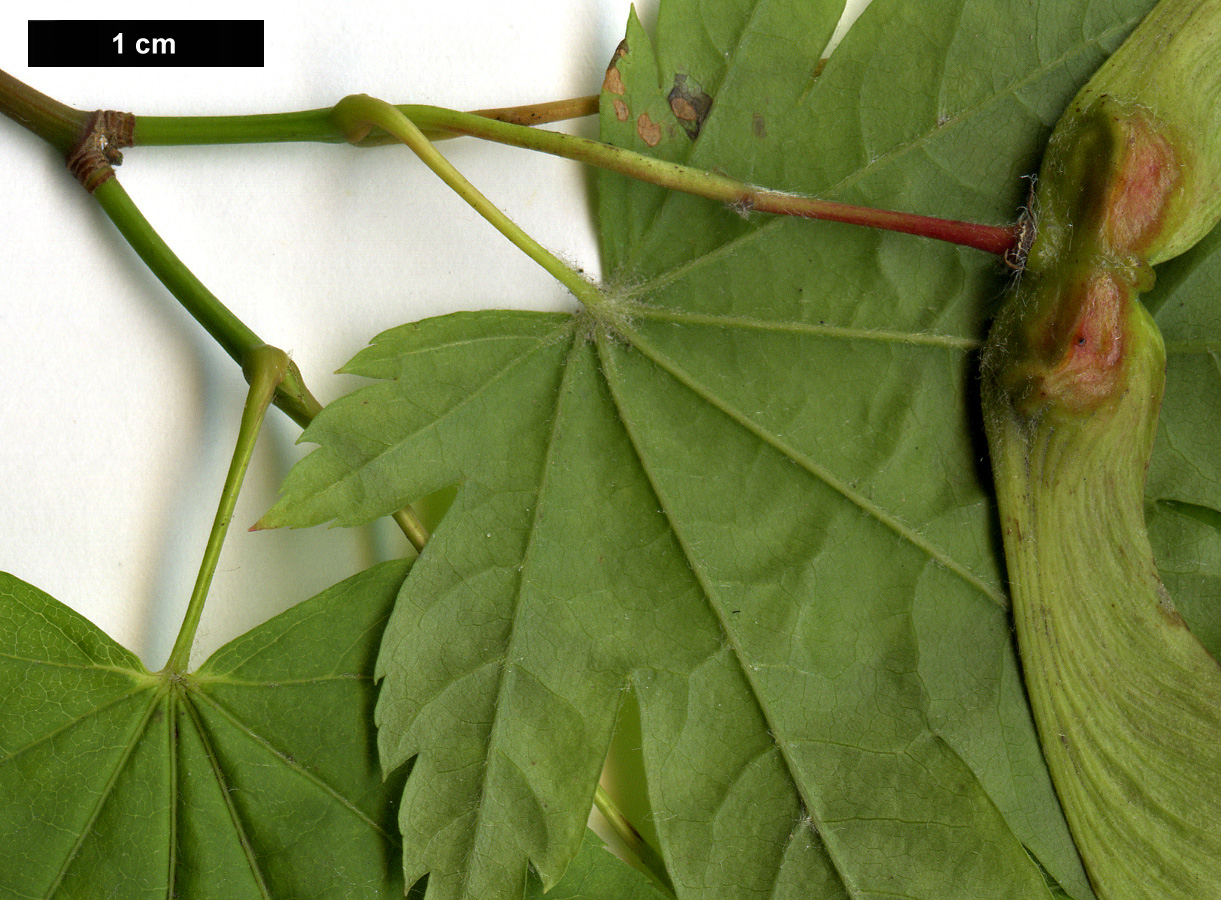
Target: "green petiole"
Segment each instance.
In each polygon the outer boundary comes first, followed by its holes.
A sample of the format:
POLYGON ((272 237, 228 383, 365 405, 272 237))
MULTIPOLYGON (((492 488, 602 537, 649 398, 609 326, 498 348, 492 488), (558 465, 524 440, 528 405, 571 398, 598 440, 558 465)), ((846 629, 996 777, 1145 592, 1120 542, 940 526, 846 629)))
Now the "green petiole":
POLYGON ((267 409, 290 370, 290 361, 282 350, 265 345, 249 349, 244 359, 243 368, 250 385, 243 411, 234 453, 192 595, 182 624, 164 671, 179 674, 185 673, 189 664, 190 653, 225 537, 231 522, 237 498, 252 456, 255 444, 267 409))
POLYGON ((516 246, 573 293, 585 306, 597 308, 603 298, 597 288, 527 234, 471 184, 433 145, 414 122, 395 106, 367 95, 352 95, 341 100, 332 111, 336 125, 351 143, 358 143, 369 135, 375 126, 394 136, 409 147, 439 178, 516 246))

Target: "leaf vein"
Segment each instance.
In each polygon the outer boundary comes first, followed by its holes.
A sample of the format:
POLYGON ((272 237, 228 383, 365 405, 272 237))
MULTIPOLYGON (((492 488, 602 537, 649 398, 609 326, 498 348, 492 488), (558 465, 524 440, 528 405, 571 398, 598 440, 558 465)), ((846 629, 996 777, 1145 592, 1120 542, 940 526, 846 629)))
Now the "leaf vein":
POLYGON ((111 708, 128 700, 142 692, 148 690, 147 686, 139 686, 101 706, 89 709, 80 715, 66 721, 51 731, 40 735, 29 743, 13 750, 0 758, 0 765, 4 765, 28 751, 64 733, 86 719, 102 713, 111 708))
POLYGON ((625 328, 623 333, 633 346, 677 381, 766 444, 790 459, 835 492, 921 551, 933 561, 957 576, 981 594, 1003 609, 1008 608, 1005 597, 910 526, 886 510, 876 502, 853 488, 833 473, 742 412, 716 396, 665 354, 649 344, 639 332, 625 328))
POLYGON ((159 691, 154 694, 136 726, 132 731, 118 762, 108 776, 96 803, 80 834, 63 861, 57 874, 49 886, 45 896, 48 900, 55 895, 90 834, 103 809, 110 800, 119 779, 153 716, 154 710, 165 695, 159 691))
POLYGON ((789 321, 760 319, 742 316, 690 313, 639 303, 634 303, 624 309, 629 317, 679 324, 706 325, 721 328, 736 328, 768 332, 803 334, 837 339, 860 340, 938 347, 954 350, 970 351, 978 348, 981 342, 976 339, 929 332, 907 332, 877 329, 853 328, 842 326, 789 321))
POLYGON ((377 823, 355 805, 352 801, 322 779, 276 749, 272 743, 236 713, 218 700, 207 693, 192 685, 187 687, 193 700, 204 703, 215 710, 261 749, 273 757, 278 765, 284 766, 331 798, 365 825, 374 830, 393 843, 398 844, 397 838, 389 834, 377 823))
MULTIPOLYGON (((221 798, 245 858, 259 894, 266 900, 272 900, 272 895, 268 887, 249 836, 231 796, 231 787, 226 777, 218 754, 209 737, 199 713, 192 702, 184 702, 182 706, 192 723, 203 748, 204 753, 220 792, 221 798)), ((183 698, 188 700, 197 694, 188 687, 189 694, 183 698)))
MULTIPOLYGON (((361 461, 359 465, 349 470, 314 495, 316 501, 334 494, 342 496, 349 483, 363 471, 389 453, 400 447, 410 438, 424 431, 437 428, 438 424, 470 405, 496 385, 506 380, 532 356, 548 347, 554 339, 554 332, 549 338, 534 338, 527 350, 514 357, 489 377, 483 380, 474 391, 467 393, 457 402, 430 420, 429 424, 394 442, 387 442, 384 449, 361 461)), ((403 503, 396 499, 384 512, 401 507, 403 503)), ((572 323, 566 323, 563 328, 572 331, 572 323)), ((403 501, 409 503, 411 497, 403 501)))
MULTIPOLYGON (((711 581, 698 565, 690 544, 659 487, 623 405, 617 365, 599 340, 599 354, 603 364, 603 372, 622 425, 657 503, 681 549, 690 571, 721 629, 727 647, 733 655, 738 668, 763 719, 775 748, 779 753, 793 788, 816 827, 820 827, 809 790, 799 777, 799 769, 790 752, 788 741, 777 726, 769 705, 764 699, 755 678, 756 668, 730 627, 730 621, 711 581)), ((828 849, 828 855, 846 891, 852 893, 841 863, 828 849)))

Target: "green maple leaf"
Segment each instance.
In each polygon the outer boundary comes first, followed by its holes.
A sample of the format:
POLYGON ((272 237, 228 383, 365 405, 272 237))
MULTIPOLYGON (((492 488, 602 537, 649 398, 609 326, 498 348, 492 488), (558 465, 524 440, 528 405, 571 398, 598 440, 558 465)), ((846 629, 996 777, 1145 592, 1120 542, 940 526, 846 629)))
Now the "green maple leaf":
MULTIPOLYGON (((500 312, 457 314, 384 332, 345 371, 380 380, 329 406, 304 435, 321 446, 293 471, 267 525, 367 522, 446 484, 461 483, 454 505, 406 580, 380 652, 379 746, 387 769, 414 759, 400 814, 407 879, 429 874, 428 897, 518 897, 533 866, 545 887, 555 883, 576 851, 623 690, 640 700, 644 770, 662 851, 680 897, 1092 897, 1039 754, 1013 647, 976 405, 974 355, 1005 276, 973 252, 834 225, 739 215, 714 204, 605 175, 599 184, 603 251, 610 284, 600 304, 571 316, 500 312)), ((634 18, 603 90, 604 140, 781 189, 982 222, 1013 219, 1050 127, 1079 86, 1152 5, 1146 0, 1105 4, 876 0, 818 76, 815 64, 839 16, 840 4, 763 0, 708 9, 691 0, 669 0, 661 9, 656 50, 634 18)), ((1208 551, 1183 577, 1216 578, 1220 460, 1199 408, 1216 393, 1216 315, 1203 312, 1218 286, 1204 246, 1157 295, 1177 377, 1166 400, 1167 434, 1194 437, 1160 449, 1150 488, 1155 539, 1169 553, 1208 551)))
POLYGON ((402 897, 394 810, 403 779, 383 783, 375 757, 371 718, 374 701, 373 660, 384 622, 406 569, 402 563, 388 563, 348 579, 225 645, 191 675, 149 673, 136 657, 69 608, 11 575, 0 574, 0 896, 8 898, 336 898, 402 897))

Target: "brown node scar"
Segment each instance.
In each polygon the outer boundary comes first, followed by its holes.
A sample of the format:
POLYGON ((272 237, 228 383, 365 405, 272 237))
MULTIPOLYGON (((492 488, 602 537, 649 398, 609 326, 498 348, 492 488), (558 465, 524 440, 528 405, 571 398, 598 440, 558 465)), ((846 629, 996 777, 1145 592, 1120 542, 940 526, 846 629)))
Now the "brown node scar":
POLYGON ((136 118, 134 114, 110 110, 97 110, 90 118, 83 133, 66 158, 67 166, 79 182, 91 193, 100 185, 115 175, 113 167, 122 163, 122 148, 133 146, 136 118))

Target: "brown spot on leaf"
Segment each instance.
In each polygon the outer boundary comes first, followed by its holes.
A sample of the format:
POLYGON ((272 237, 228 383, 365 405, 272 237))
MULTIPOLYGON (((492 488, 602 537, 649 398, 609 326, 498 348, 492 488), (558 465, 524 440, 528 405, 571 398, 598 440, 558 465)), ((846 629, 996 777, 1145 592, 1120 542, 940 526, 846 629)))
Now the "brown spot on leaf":
POLYGON ((628 108, 624 101, 616 97, 613 102, 614 111, 617 119, 622 122, 628 120, 630 113, 628 108))
POLYGON ((712 97, 704 91, 700 85, 684 74, 680 73, 675 76, 673 87, 667 96, 671 110, 688 135, 693 140, 697 138, 704 122, 710 111, 712 104, 712 97))
POLYGON ((607 68, 602 88, 605 91, 619 95, 624 95, 625 89, 621 75, 617 67, 617 62, 628 54, 628 45, 626 39, 619 43, 607 68))
POLYGON ((755 137, 759 139, 766 139, 767 131, 764 116, 760 113, 754 113, 752 116, 752 130, 755 137))
POLYGON ((637 132, 641 139, 650 147, 655 147, 661 141, 662 131, 660 124, 653 122, 650 118, 647 113, 642 113, 637 120, 637 132))
POLYGON ((607 70, 602 87, 603 91, 619 95, 623 95, 626 90, 619 72, 616 66, 612 65, 607 70))

